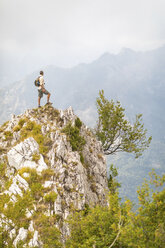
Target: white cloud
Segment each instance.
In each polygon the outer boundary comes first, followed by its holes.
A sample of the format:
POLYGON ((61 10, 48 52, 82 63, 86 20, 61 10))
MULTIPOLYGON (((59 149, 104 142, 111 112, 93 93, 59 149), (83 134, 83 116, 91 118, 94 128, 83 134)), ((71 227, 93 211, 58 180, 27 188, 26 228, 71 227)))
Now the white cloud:
POLYGON ((84 110, 77 110, 76 113, 84 123, 90 127, 96 127, 93 125, 96 125, 96 118, 97 112, 96 114, 96 109, 94 109, 94 108, 90 106, 90 107, 84 110))
POLYGON ((113 52, 117 52, 123 47, 129 47, 136 50, 148 50, 162 45, 165 41, 165 32, 164 27, 165 17, 164 13, 165 5, 165 0, 34 0, 0 0, 0 32, 1 34, 0 49, 9 52, 15 53, 15 56, 23 58, 24 56, 29 57, 29 64, 32 57, 44 62, 45 64, 50 63, 54 63, 59 65, 70 66, 84 61, 85 62, 92 60, 106 51, 113 52))

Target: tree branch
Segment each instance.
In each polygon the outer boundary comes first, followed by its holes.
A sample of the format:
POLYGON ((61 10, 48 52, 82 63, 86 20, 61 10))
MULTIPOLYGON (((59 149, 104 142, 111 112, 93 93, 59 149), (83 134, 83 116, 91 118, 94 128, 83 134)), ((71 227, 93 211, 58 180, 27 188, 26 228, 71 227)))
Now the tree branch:
POLYGON ((121 230, 122 223, 121 218, 121 210, 120 213, 120 217, 118 225, 119 229, 119 230, 116 237, 112 243, 109 247, 109 248, 113 247, 113 246, 117 240, 120 234, 121 230))

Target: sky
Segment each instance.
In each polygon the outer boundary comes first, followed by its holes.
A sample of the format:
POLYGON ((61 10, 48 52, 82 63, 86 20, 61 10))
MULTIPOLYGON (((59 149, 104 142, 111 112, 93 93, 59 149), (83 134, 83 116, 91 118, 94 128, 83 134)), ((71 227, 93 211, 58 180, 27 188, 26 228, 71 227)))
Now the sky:
POLYGON ((51 64, 62 67, 71 67, 81 63, 88 63, 97 58, 106 52, 118 54, 122 48, 125 47, 138 51, 152 50, 165 44, 165 0, 13 0, 0 0, 0 34, 1 36, 0 43, 1 65, 4 60, 4 71, 5 69, 5 62, 9 69, 15 63, 15 67, 20 65, 27 71, 51 64))

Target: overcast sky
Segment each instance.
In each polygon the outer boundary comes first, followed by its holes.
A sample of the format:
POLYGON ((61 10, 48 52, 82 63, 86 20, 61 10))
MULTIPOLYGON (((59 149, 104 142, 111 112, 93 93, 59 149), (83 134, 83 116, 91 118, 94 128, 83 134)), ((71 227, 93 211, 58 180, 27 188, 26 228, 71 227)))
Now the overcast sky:
POLYGON ((150 50, 162 46, 165 42, 165 0, 0 0, 0 50, 4 56, 12 56, 13 60, 25 61, 29 65, 44 65, 53 64, 66 67, 75 65, 82 62, 89 62, 95 59, 105 52, 118 53, 122 47, 127 47, 139 51, 150 50))

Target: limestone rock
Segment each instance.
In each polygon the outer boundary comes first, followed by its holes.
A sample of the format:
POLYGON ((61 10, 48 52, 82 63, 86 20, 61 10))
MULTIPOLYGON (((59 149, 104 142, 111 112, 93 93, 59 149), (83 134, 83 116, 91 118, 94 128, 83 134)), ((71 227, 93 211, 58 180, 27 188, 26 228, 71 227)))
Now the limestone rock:
POLYGON ((40 247, 40 243, 38 241, 38 231, 35 231, 33 237, 30 241, 29 243, 29 247, 40 247))
POLYGON ((18 170, 24 167, 34 168, 38 171, 40 172, 45 169, 47 169, 47 166, 43 159, 43 157, 40 153, 40 159, 37 163, 33 161, 32 162, 32 158, 33 154, 38 153, 39 155, 39 146, 35 140, 31 137, 26 139, 22 142, 13 147, 7 154, 8 160, 10 167, 14 167, 17 171, 18 170))
MULTIPOLYGON (((26 191, 29 187, 29 186, 26 180, 21 177, 20 175, 16 175, 13 179, 13 183, 12 184, 9 188, 10 189, 4 192, 5 194, 9 194, 11 197, 11 195, 17 195, 17 194, 21 196, 22 196, 22 190, 26 191)), ((12 197, 15 201, 15 197, 14 199, 13 196, 12 197)))
POLYGON ((14 246, 17 247, 17 243, 20 241, 24 241, 26 239, 27 235, 27 230, 23 228, 21 228, 20 227, 19 232, 16 238, 13 243, 14 246))
POLYGON ((107 192, 108 194, 107 179, 106 162, 101 145, 89 129, 82 123, 79 129, 80 135, 85 139, 85 144, 81 151, 73 149, 72 145, 69 138, 63 130, 69 122, 74 128, 77 117, 74 113, 71 107, 64 111, 55 109, 51 106, 47 106, 39 109, 28 110, 23 114, 19 116, 12 116, 12 120, 5 125, 0 133, 0 144, 1 150, 0 157, 0 161, 4 163, 6 169, 6 173, 4 177, 1 181, 3 188, 7 179, 13 182, 1 194, 10 196, 10 201, 6 203, 6 209, 11 200, 13 204, 16 204, 19 198, 29 192, 33 199, 32 204, 28 206, 24 209, 25 213, 23 220, 27 218, 28 225, 26 230, 20 222, 19 229, 14 223, 14 218, 12 223, 12 227, 17 234, 16 239, 14 231, 11 237, 15 238, 14 243, 15 248, 20 240, 25 242, 25 246, 30 247, 43 247, 42 242, 42 238, 40 232, 41 225, 39 224, 43 217, 53 219, 56 215, 56 221, 52 222, 55 227, 59 228, 62 235, 63 242, 69 233, 68 225, 64 222, 72 212, 82 210, 88 205, 92 207, 98 204, 103 205, 107 205, 107 192), (21 133, 20 129, 27 126, 28 122, 37 124, 37 133, 42 138, 43 154, 41 154, 40 144, 38 144, 32 132, 25 140, 21 141, 21 133), (33 235, 30 240, 24 241, 28 236, 29 232, 33 235), (36 170, 36 174, 31 175, 30 169, 36 170), (23 171, 20 173, 21 169, 26 167, 31 168, 23 171), (37 160, 34 159, 34 154, 38 156, 37 160), (23 126, 19 126, 22 120, 23 126))

